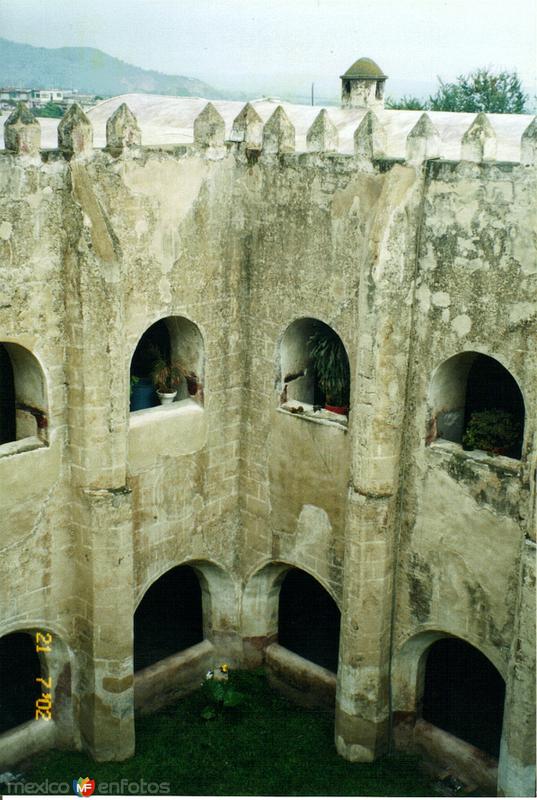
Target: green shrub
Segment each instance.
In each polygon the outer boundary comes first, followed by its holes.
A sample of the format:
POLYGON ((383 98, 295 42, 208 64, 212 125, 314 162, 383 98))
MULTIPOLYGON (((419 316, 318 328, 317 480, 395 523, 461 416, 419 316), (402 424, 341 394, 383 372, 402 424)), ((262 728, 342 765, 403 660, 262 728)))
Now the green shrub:
POLYGON ((209 702, 204 708, 201 713, 202 718, 207 720, 214 719, 221 716, 226 709, 236 707, 240 705, 244 702, 245 696, 234 688, 232 682, 228 683, 229 673, 227 664, 223 664, 215 671, 209 670, 204 681, 203 686, 204 693, 206 698, 209 702))
POLYGON ((510 450, 517 445, 521 434, 520 425, 511 413, 498 409, 488 409, 474 412, 471 416, 465 431, 462 442, 467 449, 478 449, 495 452, 510 450))
POLYGON ((325 395, 326 401, 329 405, 343 406, 348 404, 349 399, 350 375, 348 358, 343 344, 337 334, 326 327, 319 326, 308 339, 309 352, 318 384, 325 395))

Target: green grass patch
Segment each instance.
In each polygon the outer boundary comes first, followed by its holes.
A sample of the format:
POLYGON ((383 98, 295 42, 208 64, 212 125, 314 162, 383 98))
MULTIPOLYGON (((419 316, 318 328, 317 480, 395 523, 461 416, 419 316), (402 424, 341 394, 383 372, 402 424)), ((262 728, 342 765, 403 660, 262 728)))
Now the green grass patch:
POLYGON ((136 720, 136 755, 124 763, 97 763, 82 753, 50 751, 35 759, 25 778, 38 783, 45 780, 63 782, 88 775, 98 783, 123 780, 170 783, 170 795, 346 795, 430 796, 434 794, 430 781, 419 771, 417 758, 400 755, 386 757, 370 764, 350 764, 336 754, 333 739, 333 716, 327 713, 307 711, 297 707, 269 688, 262 670, 252 672, 238 671, 231 674, 230 679, 239 691, 247 695, 241 707, 227 709, 222 716, 211 720, 203 720, 200 715, 208 700, 201 689, 167 710, 136 720))

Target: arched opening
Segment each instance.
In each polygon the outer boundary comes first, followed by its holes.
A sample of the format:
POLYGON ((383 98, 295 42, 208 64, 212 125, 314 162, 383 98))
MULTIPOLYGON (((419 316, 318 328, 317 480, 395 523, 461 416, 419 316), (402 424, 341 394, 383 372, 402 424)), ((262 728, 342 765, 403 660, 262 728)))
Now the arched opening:
POLYGON ((32 353, 20 345, 10 342, 2 342, 0 346, 0 445, 32 437, 43 443, 47 443, 48 414, 45 379, 39 363, 32 353))
POLYGON ((431 384, 429 403, 431 407, 432 430, 429 439, 441 438, 462 444, 465 449, 478 449, 519 459, 522 453, 525 413, 523 397, 517 383, 509 371, 494 358, 475 352, 467 352, 454 356, 443 363, 436 371, 431 384))
POLYGON ((173 568, 162 576, 147 590, 134 615, 134 670, 138 671, 167 657, 201 642, 203 637, 202 589, 196 573, 192 567, 184 565, 173 568))
POLYGON ((15 391, 13 371, 11 361, 7 352, 4 346, 0 344, 0 444, 16 440, 16 416, 15 391))
POLYGON ((505 694, 505 683, 499 672, 480 651, 461 639, 449 637, 440 639, 430 646, 426 654, 422 708, 423 719, 482 750, 495 758, 499 756, 505 694))
POLYGON ((287 649, 316 664, 336 673, 338 665, 340 622, 340 613, 336 604, 328 592, 310 575, 298 569, 293 568, 286 573, 280 588, 278 615, 278 643, 287 649))
POLYGON ((333 413, 344 415, 348 414, 350 398, 350 371, 348 355, 340 337, 332 328, 319 320, 311 318, 301 318, 290 324, 283 335, 280 349, 281 387, 280 401, 282 405, 296 410, 297 406, 304 405, 309 409, 325 408, 333 413))
POLYGON ((21 724, 35 719, 36 701, 42 694, 42 685, 35 679, 39 677, 43 677, 39 658, 32 635, 25 632, 14 632, 0 638, 0 735, 21 724))
POLYGON ((130 411, 137 411, 159 405, 160 403, 180 401, 191 398, 203 403, 204 348, 201 333, 195 324, 183 317, 167 317, 156 322, 147 329, 139 340, 132 357, 130 368, 130 411), (167 400, 161 396, 167 394, 173 396, 167 400))

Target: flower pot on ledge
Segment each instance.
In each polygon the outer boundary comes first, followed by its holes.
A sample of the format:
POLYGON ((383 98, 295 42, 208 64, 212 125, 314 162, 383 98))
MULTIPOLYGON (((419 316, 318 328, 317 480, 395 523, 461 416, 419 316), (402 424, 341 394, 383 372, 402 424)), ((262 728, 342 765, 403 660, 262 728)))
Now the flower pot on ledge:
POLYGON ((157 395, 162 405, 167 405, 173 403, 177 395, 177 390, 170 392, 161 392, 157 390, 157 395))
POLYGON ((326 404, 323 407, 327 410, 333 413, 345 416, 348 416, 349 406, 338 406, 326 404))

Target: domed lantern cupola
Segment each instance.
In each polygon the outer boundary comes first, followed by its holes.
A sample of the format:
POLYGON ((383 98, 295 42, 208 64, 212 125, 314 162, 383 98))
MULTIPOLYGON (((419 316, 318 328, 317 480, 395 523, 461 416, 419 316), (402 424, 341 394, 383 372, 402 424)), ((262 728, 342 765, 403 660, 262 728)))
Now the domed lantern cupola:
POLYGON ((379 109, 384 107, 384 87, 387 77, 373 60, 368 58, 360 58, 341 76, 342 84, 342 107, 379 109))

